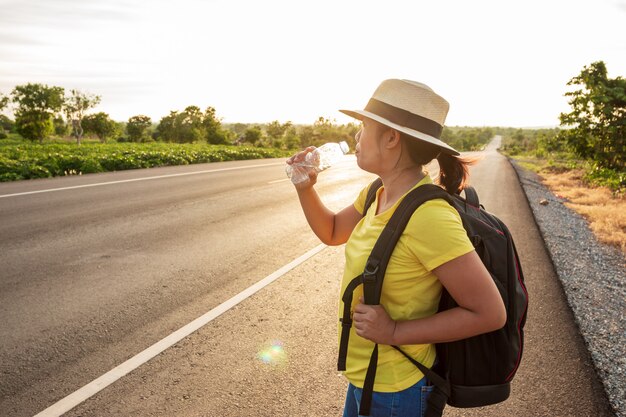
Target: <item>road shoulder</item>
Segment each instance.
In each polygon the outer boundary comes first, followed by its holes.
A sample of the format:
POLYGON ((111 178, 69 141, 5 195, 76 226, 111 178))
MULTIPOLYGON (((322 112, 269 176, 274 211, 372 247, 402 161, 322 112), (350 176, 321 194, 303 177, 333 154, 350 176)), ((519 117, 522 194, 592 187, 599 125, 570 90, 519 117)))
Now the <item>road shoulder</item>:
POLYGON ((626 260, 620 251, 598 242, 589 228, 584 218, 565 206, 564 200, 556 196, 543 185, 537 175, 522 168, 513 161, 511 162, 518 175, 548 252, 574 318, 611 405, 617 416, 626 416, 626 336, 626 326, 626 279, 626 260))

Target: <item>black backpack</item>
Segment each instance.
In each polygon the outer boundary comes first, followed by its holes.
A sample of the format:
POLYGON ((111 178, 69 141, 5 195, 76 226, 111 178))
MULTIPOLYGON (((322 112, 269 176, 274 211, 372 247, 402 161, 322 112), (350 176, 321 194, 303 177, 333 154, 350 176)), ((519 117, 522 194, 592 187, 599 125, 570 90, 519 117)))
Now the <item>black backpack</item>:
MULTIPOLYGON (((345 370, 349 335, 352 322, 350 315, 352 300, 352 293, 357 286, 363 284, 365 304, 374 305, 379 304, 383 279, 389 259, 413 212, 424 202, 437 198, 447 200, 459 213, 468 236, 480 258, 490 273, 503 299, 507 313, 507 322, 500 330, 453 342, 436 344, 438 362, 432 369, 428 369, 397 347, 393 346, 418 368, 434 386, 428 401, 426 416, 430 417, 441 416, 446 403, 452 406, 465 408, 490 405, 506 400, 510 393, 510 383, 520 364, 523 347, 523 329, 526 319, 528 297, 520 264, 513 240, 507 227, 496 217, 488 212, 480 205, 476 191, 471 187, 464 188, 465 198, 450 194, 436 184, 425 184, 411 191, 400 204, 379 237, 368 259, 364 272, 349 283, 342 297, 344 305, 338 363, 339 371, 345 370)), ((378 357, 378 345, 375 345, 365 379, 360 409, 360 415, 369 415, 378 357)), ((377 189, 383 184, 379 177, 369 188, 363 216, 375 199, 377 189)), ((439 305, 439 312, 458 306, 444 288, 439 305)))

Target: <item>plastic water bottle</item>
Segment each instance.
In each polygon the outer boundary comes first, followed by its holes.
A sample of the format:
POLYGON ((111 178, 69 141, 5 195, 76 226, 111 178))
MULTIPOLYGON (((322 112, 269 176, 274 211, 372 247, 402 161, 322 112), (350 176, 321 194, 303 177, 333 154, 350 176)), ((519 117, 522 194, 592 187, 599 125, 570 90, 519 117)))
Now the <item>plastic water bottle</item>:
POLYGON ((309 180, 309 171, 314 170, 320 172, 330 167, 341 159, 349 150, 348 144, 344 141, 337 143, 332 142, 322 145, 306 155, 305 161, 286 166, 286 171, 287 175, 291 180, 293 184, 298 184, 309 180))

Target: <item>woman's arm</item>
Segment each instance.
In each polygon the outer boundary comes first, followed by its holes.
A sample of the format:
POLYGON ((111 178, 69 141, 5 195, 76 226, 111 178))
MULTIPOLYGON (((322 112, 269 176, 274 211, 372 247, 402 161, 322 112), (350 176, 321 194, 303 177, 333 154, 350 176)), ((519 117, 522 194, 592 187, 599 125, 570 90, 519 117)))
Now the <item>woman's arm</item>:
POLYGON ((353 316, 355 329, 358 335, 377 343, 392 345, 435 343, 454 341, 496 330, 504 326, 506 319, 506 310, 498 290, 489 273, 476 253, 472 251, 440 266, 433 271, 446 289, 459 306, 436 314, 427 318, 398 322, 392 320, 382 306, 357 305, 353 316))
MULTIPOLYGON (((339 245, 345 243, 348 239, 354 228, 362 216, 353 205, 347 206, 336 214, 325 206, 314 188, 317 178, 317 173, 312 169, 309 173, 309 181, 295 185, 302 208, 306 218, 312 230, 324 244, 331 245, 339 245)), ((315 147, 310 147, 288 159, 287 163, 290 164, 303 161, 307 153, 312 151, 315 147)))
POLYGON ((337 213, 331 212, 322 202, 314 188, 312 186, 308 188, 298 188, 298 196, 305 216, 311 228, 318 237, 324 244, 331 245, 340 245, 346 242, 355 226, 362 217, 353 205, 348 206, 337 213))

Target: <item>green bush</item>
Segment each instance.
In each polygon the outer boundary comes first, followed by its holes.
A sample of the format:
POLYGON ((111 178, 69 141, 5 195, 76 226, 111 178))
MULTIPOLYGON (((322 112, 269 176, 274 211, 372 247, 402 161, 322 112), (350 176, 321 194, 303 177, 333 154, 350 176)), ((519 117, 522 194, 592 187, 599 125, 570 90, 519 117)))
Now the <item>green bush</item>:
POLYGON ((615 191, 617 193, 623 193, 626 188, 626 172, 621 172, 603 167, 597 163, 593 163, 590 169, 587 169, 583 179, 592 183, 608 187, 615 191))

